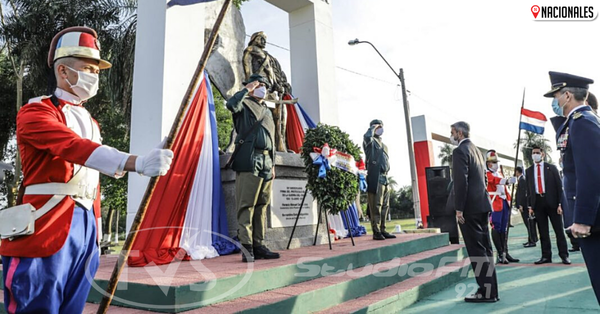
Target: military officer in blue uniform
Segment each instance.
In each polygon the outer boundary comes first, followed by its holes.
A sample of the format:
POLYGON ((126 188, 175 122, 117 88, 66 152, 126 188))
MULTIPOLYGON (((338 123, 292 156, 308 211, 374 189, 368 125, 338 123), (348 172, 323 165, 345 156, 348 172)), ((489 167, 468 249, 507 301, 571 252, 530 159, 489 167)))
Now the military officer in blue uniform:
POLYGON ((568 203, 566 210, 571 211, 572 223, 570 230, 574 237, 578 238, 591 281, 597 298, 600 304, 600 217, 598 213, 600 209, 600 169, 597 165, 600 152, 600 118, 586 105, 589 84, 594 83, 591 79, 560 72, 549 72, 552 89, 543 96, 553 98, 552 106, 554 111, 557 115, 567 118, 557 131, 557 145, 563 161, 564 185, 565 196, 568 203))

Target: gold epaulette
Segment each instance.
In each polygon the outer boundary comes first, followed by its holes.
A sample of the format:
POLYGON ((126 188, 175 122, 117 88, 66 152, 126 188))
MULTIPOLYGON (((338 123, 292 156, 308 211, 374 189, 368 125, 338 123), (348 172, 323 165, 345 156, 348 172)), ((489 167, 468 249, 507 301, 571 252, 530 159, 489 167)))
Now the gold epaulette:
POLYGON ((580 112, 577 112, 573 114, 573 119, 575 120, 580 118, 584 115, 580 112))

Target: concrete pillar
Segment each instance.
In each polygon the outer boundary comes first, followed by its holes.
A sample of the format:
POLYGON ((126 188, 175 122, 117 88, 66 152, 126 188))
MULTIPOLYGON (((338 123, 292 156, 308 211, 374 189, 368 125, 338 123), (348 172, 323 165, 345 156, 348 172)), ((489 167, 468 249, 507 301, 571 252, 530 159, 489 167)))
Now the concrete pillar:
POLYGON ((291 60, 291 80, 294 96, 299 98, 300 103, 314 121, 334 125, 338 125, 338 110, 335 81, 335 66, 333 44, 333 31, 331 6, 328 1, 320 0, 265 0, 268 2, 289 13, 291 60))
MULTIPOLYGON (((138 13, 132 103, 131 141, 130 150, 131 154, 145 154, 158 145, 168 134, 202 53, 204 46, 204 5, 200 4, 167 8, 166 1, 152 0, 154 1, 138 1, 138 13)), ((127 215, 127 230, 129 230, 149 180, 134 173, 129 176, 127 215)))
POLYGON ((426 167, 430 167, 434 165, 433 150, 431 132, 427 128, 426 118, 423 116, 412 117, 411 121, 413 133, 413 138, 417 176, 419 191, 420 207, 422 220, 424 227, 427 227, 427 218, 429 215, 429 208, 427 188, 426 167))

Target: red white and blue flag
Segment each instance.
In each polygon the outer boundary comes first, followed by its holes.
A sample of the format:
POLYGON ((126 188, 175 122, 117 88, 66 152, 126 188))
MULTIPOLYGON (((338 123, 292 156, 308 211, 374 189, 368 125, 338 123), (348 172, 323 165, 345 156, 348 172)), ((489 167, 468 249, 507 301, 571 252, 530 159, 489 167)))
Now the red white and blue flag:
MULTIPOLYGON (((299 153, 304 140, 305 133, 307 129, 316 127, 317 126, 304 110, 298 102, 294 104, 286 104, 287 113, 286 130, 286 137, 288 149, 292 150, 297 153, 299 153)), ((284 94, 283 100, 291 100, 292 96, 288 94, 284 94)))
POLYGON ((129 266, 142 266, 152 263, 159 265, 169 263, 175 260, 204 259, 232 253, 236 250, 236 246, 228 240, 227 218, 221 181, 219 158, 217 126, 214 103, 210 81, 206 72, 195 90, 192 101, 186 113, 180 130, 173 143, 174 158, 169 172, 159 180, 150 200, 145 217, 136 238, 128 262, 129 266))
POLYGON ((535 133, 539 134, 543 134, 544 132, 545 123, 547 122, 547 119, 543 113, 522 108, 521 110, 521 114, 520 129, 526 130, 535 133))

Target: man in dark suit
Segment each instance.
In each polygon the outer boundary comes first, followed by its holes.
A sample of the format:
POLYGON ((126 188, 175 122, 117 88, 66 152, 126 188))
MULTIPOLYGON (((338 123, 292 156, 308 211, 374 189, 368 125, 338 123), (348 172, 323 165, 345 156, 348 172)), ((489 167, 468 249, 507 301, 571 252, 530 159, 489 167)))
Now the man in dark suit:
POLYGON ((557 145, 563 159, 564 191, 568 204, 566 208, 572 215, 572 224, 569 228, 574 237, 578 238, 581 249, 597 300, 600 302, 600 217, 600 188, 600 167, 598 167, 598 156, 600 152, 600 119, 586 103, 589 85, 594 81, 590 79, 561 72, 549 72, 552 85, 552 89, 543 96, 553 98, 552 106, 555 113, 560 116, 566 117, 566 121, 559 127, 556 133, 557 145))
POLYGON ((523 221, 527 229, 528 233, 528 241, 522 245, 525 247, 535 247, 538 239, 537 234, 537 230, 535 220, 529 213, 527 203, 527 183, 525 178, 523 175, 523 167, 518 166, 515 171, 518 181, 517 190, 515 200, 515 205, 518 209, 522 216, 523 221))
POLYGON ((544 153, 542 148, 538 146, 533 146, 532 151, 532 156, 534 164, 526 170, 526 178, 528 189, 528 210, 530 215, 535 214, 540 235, 542 250, 542 257, 534 264, 552 263, 552 257, 551 243, 550 239, 548 219, 550 219, 556 237, 559 254, 563 264, 571 264, 567 247, 563 224, 561 203, 562 183, 557 167, 543 161, 544 157, 544 153))
POLYGON ((457 218, 471 262, 479 288, 476 293, 465 298, 465 302, 498 302, 498 289, 489 230, 489 219, 492 208, 486 188, 485 160, 481 152, 469 139, 469 125, 462 121, 451 125, 451 142, 458 146, 453 152, 452 173, 454 185, 455 208, 457 218))

